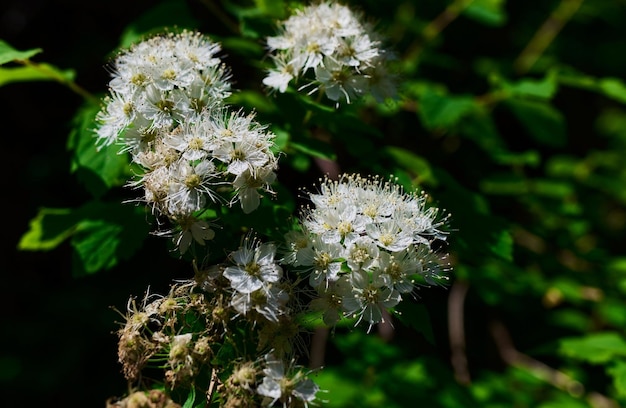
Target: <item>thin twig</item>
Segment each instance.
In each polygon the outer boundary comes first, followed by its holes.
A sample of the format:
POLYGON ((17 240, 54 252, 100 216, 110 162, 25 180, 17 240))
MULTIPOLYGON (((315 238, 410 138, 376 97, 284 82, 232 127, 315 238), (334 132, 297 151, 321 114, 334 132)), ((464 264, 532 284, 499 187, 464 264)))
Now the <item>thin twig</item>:
POLYGON ((472 4, 474 0, 455 0, 445 8, 443 12, 436 17, 428 24, 423 28, 421 38, 415 41, 409 48, 405 56, 405 60, 415 59, 421 52, 425 44, 431 41, 435 38, 468 7, 472 4))
POLYGON ((514 68, 518 74, 523 74, 529 71, 553 41, 565 25, 579 9, 584 0, 562 0, 557 7, 544 22, 514 62, 514 68))
POLYGON ((449 334, 451 353, 451 362, 455 375, 456 380, 461 384, 466 385, 471 384, 471 379, 468 368, 468 363, 465 348, 464 311, 464 301, 469 288, 467 282, 457 280, 452 285, 448 299, 448 318, 449 334))
POLYGON ((201 0, 201 3, 205 5, 209 11, 221 21, 229 30, 235 34, 240 34, 240 28, 238 23, 230 18, 220 7, 216 5, 214 0, 201 0))
POLYGON ((28 59, 24 59, 20 60, 16 60, 15 62, 34 69, 40 72, 51 79, 65 86, 86 100, 94 104, 98 104, 101 102, 96 97, 73 81, 69 80, 61 75, 55 70, 50 68, 44 64, 36 63, 28 59))
POLYGON ((208 406, 210 406, 215 392, 216 391, 219 380, 217 376, 217 370, 214 368, 212 368, 211 375, 210 383, 208 389, 206 393, 207 402, 208 406))
POLYGON ((329 333, 329 329, 326 327, 319 327, 315 329, 312 337, 311 344, 309 364, 311 369, 315 369, 323 367, 325 360, 325 356, 326 344, 329 333))
MULTIPOLYGON (((547 382, 557 388, 568 393, 574 397, 581 398, 585 396, 585 389, 583 384, 564 373, 549 366, 544 363, 518 351, 515 347, 508 331, 504 325, 499 320, 493 320, 490 325, 490 331, 502 360, 510 366, 515 366, 523 368, 542 380, 547 382)), ((593 408, 618 408, 618 405, 611 399, 597 392, 591 392, 586 395, 588 401, 593 408)))

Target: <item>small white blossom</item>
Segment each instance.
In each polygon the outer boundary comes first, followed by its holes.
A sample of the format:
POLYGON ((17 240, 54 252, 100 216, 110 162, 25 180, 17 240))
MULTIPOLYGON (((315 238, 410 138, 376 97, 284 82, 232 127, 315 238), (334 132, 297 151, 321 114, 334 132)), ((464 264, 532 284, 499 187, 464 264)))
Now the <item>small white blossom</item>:
POLYGON ((358 317, 357 323, 364 321, 369 324, 368 332, 374 324, 383 322, 384 319, 382 311, 396 306, 402 299, 400 293, 394 289, 387 287, 382 280, 377 278, 378 272, 374 272, 372 279, 369 274, 363 270, 351 272, 350 279, 352 286, 352 294, 343 297, 343 305, 344 309, 349 316, 358 317))
POLYGON ((262 383, 257 388, 257 393, 262 396, 267 397, 267 401, 263 403, 263 406, 272 406, 277 402, 282 403, 283 407, 288 407, 295 406, 297 399, 305 408, 316 399, 316 394, 320 390, 319 386, 307 377, 307 373, 301 368, 291 364, 286 368, 284 362, 277 359, 272 353, 265 355, 265 367, 263 370, 264 375, 262 383))
POLYGON ((275 244, 269 243, 264 243, 260 244, 255 240, 247 237, 243 245, 238 250, 231 253, 229 257, 234 265, 226 267, 223 274, 230 282, 232 288, 241 293, 249 294, 261 288, 270 283, 278 282, 282 276, 282 268, 274 261, 276 250, 275 244))

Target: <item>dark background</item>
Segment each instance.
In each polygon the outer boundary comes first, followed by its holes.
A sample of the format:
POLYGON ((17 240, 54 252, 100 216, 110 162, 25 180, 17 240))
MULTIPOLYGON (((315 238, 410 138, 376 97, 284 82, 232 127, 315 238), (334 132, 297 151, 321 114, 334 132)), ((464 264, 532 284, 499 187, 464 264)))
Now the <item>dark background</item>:
MULTIPOLYGON (((69 173, 70 158, 66 145, 71 119, 83 100, 62 85, 52 82, 11 83, 0 88, 0 102, 4 137, 2 168, 5 189, 4 216, 7 233, 2 246, 2 282, 3 300, 0 363, 0 387, 3 391, 1 406, 40 407, 103 407, 108 397, 125 393, 126 384, 117 361, 115 332, 122 317, 110 307, 124 310, 129 295, 141 296, 149 284, 156 290, 162 289, 181 267, 173 258, 171 264, 151 264, 150 250, 163 250, 161 241, 149 237, 138 263, 125 272, 121 268, 78 279, 71 276, 72 252, 68 242, 50 252, 16 252, 17 243, 40 207, 68 208, 80 205, 90 196, 69 173)), ((33 61, 49 63, 61 69, 75 69, 77 83, 94 94, 104 93, 110 76, 104 68, 107 56, 119 43, 120 36, 126 25, 155 3, 151 1, 65 1, 3 0, 0 6, 0 38, 19 50, 41 48, 43 52, 34 57, 33 61)))
MULTIPOLYGON (((11 406, 40 407, 102 407, 108 397, 125 393, 126 385, 117 362, 115 330, 122 319, 111 307, 123 310, 129 295, 141 296, 148 286, 155 292, 163 292, 173 277, 186 276, 188 266, 172 258, 164 262, 162 256, 150 256, 164 250, 162 239, 149 237, 138 256, 114 269, 78 279, 72 276, 72 252, 68 242, 50 252, 19 252, 16 245, 40 207, 67 208, 82 205, 90 196, 69 172, 70 158, 66 145, 71 119, 83 100, 68 89, 54 82, 12 83, 0 88, 3 146, 2 172, 4 181, 3 208, 9 231, 2 246, 3 321, 0 354, 0 385, 4 402, 11 406)), ((117 47, 124 28, 157 2, 145 0, 81 1, 3 0, 0 6, 0 38, 19 50, 39 48, 44 50, 33 59, 76 71, 76 82, 94 94, 105 93, 109 76, 104 67, 109 53, 117 47)), ((557 48, 559 58, 591 75, 623 77, 626 67, 623 51, 626 47, 623 19, 617 14, 607 14, 602 19, 582 17, 568 25, 557 48)), ((499 55, 504 59, 513 57, 557 2, 510 2, 508 13, 512 21, 494 35, 492 30, 481 31, 481 27, 462 18, 446 29, 447 43, 439 50, 470 62, 475 55, 499 55)), ((589 149, 605 148, 606 141, 591 137, 594 114, 615 102, 591 93, 564 90, 555 101, 559 109, 568 113, 568 154, 583 157, 589 149)), ((468 84, 469 67, 460 65, 455 72, 424 69, 424 75, 448 84, 453 92, 458 88, 482 88, 482 83, 468 84)), ((476 333, 470 331, 470 342, 483 366, 495 365, 493 346, 483 342, 485 336, 480 326, 474 326, 476 333)), ((440 161, 454 177, 470 179, 480 170, 460 167, 457 160, 468 151, 451 149, 440 161)), ((527 340, 532 346, 533 329, 545 311, 536 303, 523 309, 529 317, 513 329, 519 334, 529 334, 527 340)), ((499 116, 500 126, 511 136, 511 145, 524 151, 529 142, 516 138, 519 128, 505 116, 499 116)), ((515 218, 517 209, 504 200, 493 200, 494 212, 515 218)), ((420 10, 422 18, 435 17, 443 7, 443 2, 430 1, 420 10)), ((614 231, 616 239, 608 243, 612 252, 623 251, 623 232, 614 231)), ((484 312, 482 303, 473 298, 477 307, 467 313, 478 315, 484 312)), ((445 331, 445 310, 440 309, 439 331, 445 331)), ((427 140, 419 148, 438 150, 440 146, 427 140)), ((524 222, 521 214, 516 221, 524 222)))

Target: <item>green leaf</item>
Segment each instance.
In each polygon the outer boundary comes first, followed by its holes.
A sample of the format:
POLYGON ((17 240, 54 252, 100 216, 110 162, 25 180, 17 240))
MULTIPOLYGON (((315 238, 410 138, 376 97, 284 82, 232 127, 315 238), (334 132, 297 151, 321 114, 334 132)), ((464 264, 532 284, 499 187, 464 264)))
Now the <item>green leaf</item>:
MULTIPOLYGON (((221 38, 220 42, 225 50, 230 53, 233 53, 248 57, 249 58, 257 58, 262 56, 265 51, 264 47, 259 42, 249 38, 233 37, 226 37, 222 39, 221 38)), ((237 93, 234 93, 233 96, 237 96, 237 93)))
POLYGON ((191 386, 189 393, 185 402, 184 403, 182 408, 193 408, 196 396, 195 386, 191 386))
POLYGON ((489 250, 493 253, 497 255, 501 258, 509 261, 513 261, 513 238, 509 230, 501 229, 492 232, 490 241, 486 243, 489 250))
POLYGON ((21 238, 17 246, 19 250, 30 251, 47 251, 55 248, 71 236, 75 228, 76 218, 72 209, 63 209, 41 208, 38 213, 37 216, 30 221, 29 229, 21 238))
POLYGON ((91 274, 114 267, 122 260, 129 259, 142 245, 149 232, 149 226, 146 221, 145 208, 117 203, 108 203, 93 201, 81 207, 76 213, 78 220, 75 231, 71 238, 72 245, 75 249, 77 257, 73 273, 77 276, 91 274))
POLYGON ((55 209, 43 208, 30 223, 30 228, 22 237, 18 244, 18 249, 26 251, 47 251, 55 248, 69 238, 76 252, 76 263, 73 273, 77 276, 94 273, 101 270, 113 267, 121 260, 130 258, 141 246, 149 231, 143 208, 115 203, 104 203, 95 201, 88 203, 77 209, 55 209))
POLYGON ((120 47, 128 47, 132 44, 152 34, 158 34, 175 27, 175 30, 190 29, 195 29, 199 25, 197 19, 189 9, 186 2, 182 2, 177 0, 164 0, 166 1, 154 2, 155 6, 149 9, 139 18, 135 19, 126 29, 121 37, 120 47))
POLYGON ((75 76, 75 71, 71 70, 61 70, 49 64, 37 64, 33 65, 7 68, 0 67, 0 86, 2 86, 10 83, 36 81, 57 81, 61 79, 72 81, 75 76))
POLYGON ((556 73, 556 77, 560 83, 571 86, 600 93, 612 99, 621 103, 626 103, 626 86, 621 79, 612 77, 598 78, 570 70, 571 71, 560 71, 556 73))
POLYGON ((278 19, 282 19, 285 16, 286 8, 285 2, 282 0, 255 0, 256 7, 262 11, 265 15, 271 16, 278 19))
POLYGON ((528 150, 528 151, 516 153, 512 152, 505 152, 497 153, 493 155, 495 161, 500 164, 510 165, 515 166, 519 166, 526 165, 530 167, 537 167, 540 163, 541 160, 539 152, 535 150, 528 150))
POLYGON ((445 208, 453 215, 449 225, 455 232, 450 235, 450 240, 462 254, 458 256, 468 259, 479 260, 481 255, 491 256, 495 255, 501 259, 511 261, 513 257, 513 242, 509 227, 502 218, 490 214, 488 203, 484 197, 461 186, 456 180, 443 170, 439 168, 433 168, 434 174, 439 183, 435 198, 445 204, 445 208))
POLYGON ((426 160, 410 151, 403 148, 392 146, 385 146, 383 149, 383 153, 390 156, 393 160, 395 164, 408 171, 416 178, 415 183, 417 184, 428 183, 436 186, 436 179, 435 179, 429 164, 426 160))
POLYGON ((300 152, 304 153, 310 156, 330 160, 336 160, 336 154, 330 145, 321 141, 314 139, 302 139, 298 142, 290 141, 288 146, 293 149, 300 152))
POLYGON ((611 97, 613 99, 622 103, 626 103, 626 85, 620 80, 616 78, 603 78, 598 81, 598 85, 600 90, 607 96, 611 97))
POLYGON ((566 145, 567 141, 566 126, 564 118, 560 111, 545 102, 519 99, 509 99, 505 104, 517 118, 531 136, 537 141, 548 146, 555 147, 562 147, 566 145))
POLYGON ((78 178, 92 194, 96 198, 103 196, 110 188, 124 185, 132 176, 129 156, 127 153, 119 154, 119 146, 113 145, 97 150, 94 130, 96 126, 95 117, 99 108, 94 105, 86 105, 79 110, 73 120, 73 127, 68 140, 68 149, 73 150, 74 154, 71 167, 71 171, 77 174, 78 178))
POLYGON ((42 52, 42 48, 37 48, 24 51, 19 51, 14 48, 4 41, 0 39, 0 65, 4 65, 8 62, 19 60, 27 60, 38 53, 42 52))
POLYGON ((501 26, 507 22, 507 16, 504 8, 505 4, 505 0, 475 0, 469 3, 469 6, 462 12, 468 17, 490 26, 501 26))
POLYGON ((519 175, 506 173, 507 174, 498 174, 496 173, 491 176, 480 181, 480 187, 481 191, 487 194, 502 195, 517 195, 526 194, 529 190, 529 184, 527 180, 519 175))
POLYGON ((118 261, 116 254, 121 243, 120 236, 125 230, 123 225, 115 224, 102 220, 87 220, 79 222, 76 232, 73 238, 73 244, 81 263, 82 269, 87 274, 92 274, 98 271, 109 269, 116 265, 118 261))
POLYGON ((458 130, 461 135, 472 141, 478 146, 495 158, 496 162, 500 161, 497 156, 506 154, 506 146, 502 137, 499 133, 491 115, 484 109, 478 109, 471 115, 465 116, 459 125, 458 130))
POLYGON ((564 338, 560 340, 559 352, 564 356, 573 358, 593 364, 603 364, 609 362, 617 357, 626 356, 626 342, 622 336, 615 332, 601 332, 589 334, 583 337, 569 338, 564 338))
POLYGON ((550 73, 543 78, 538 80, 534 79, 523 79, 515 83, 502 82, 501 87, 512 96, 527 97, 549 100, 555 95, 558 89, 558 82, 555 74, 550 73))
POLYGON ((251 91, 243 90, 234 93, 226 99, 226 103, 233 105, 242 106, 254 111, 264 113, 273 113, 277 111, 277 108, 273 100, 260 92, 256 91, 251 91))
POLYGON ((477 109, 477 105, 473 97, 469 96, 460 96, 448 95, 428 88, 421 93, 420 101, 419 115, 425 127, 430 130, 439 129, 447 129, 452 127, 458 123, 462 118, 471 114, 477 109))
POLYGON ((608 374, 613 377, 613 384, 617 393, 618 397, 622 398, 626 398, 626 360, 621 359, 615 361, 611 367, 607 369, 608 374))

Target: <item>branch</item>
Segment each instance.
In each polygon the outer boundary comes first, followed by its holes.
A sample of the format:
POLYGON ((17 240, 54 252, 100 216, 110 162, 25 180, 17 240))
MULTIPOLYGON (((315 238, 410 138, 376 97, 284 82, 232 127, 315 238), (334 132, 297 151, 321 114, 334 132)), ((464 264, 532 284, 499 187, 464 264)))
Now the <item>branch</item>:
POLYGON ((414 59, 420 54, 425 44, 431 41, 435 38, 468 7, 469 7, 474 0, 455 0, 444 9, 444 11, 440 14, 427 25, 426 25, 422 31, 422 38, 410 46, 408 51, 405 56, 405 59, 414 59))
MULTIPOLYGON (((538 378, 571 395, 578 398, 585 396, 585 389, 583 384, 564 373, 549 366, 540 361, 518 351, 514 346, 509 333, 505 326, 498 320, 491 321, 490 331, 502 360, 510 366, 516 367, 520 367, 528 371, 538 378)), ((618 408, 618 405, 611 399, 597 392, 591 392, 587 394, 587 399, 591 406, 595 408, 618 408)))
POLYGON ((469 385, 472 381, 469 373, 467 357, 465 351, 464 313, 464 303, 469 286, 467 282, 461 281, 455 281, 451 288, 448 300, 448 318, 449 334, 451 353, 451 363, 454 370, 455 377, 458 382, 464 385, 469 385))
POLYGON ((558 6, 544 22, 527 45, 514 62, 514 68, 519 74, 523 74, 529 71, 534 65, 539 58, 553 41, 561 30, 577 11, 584 0, 562 0, 558 6))

